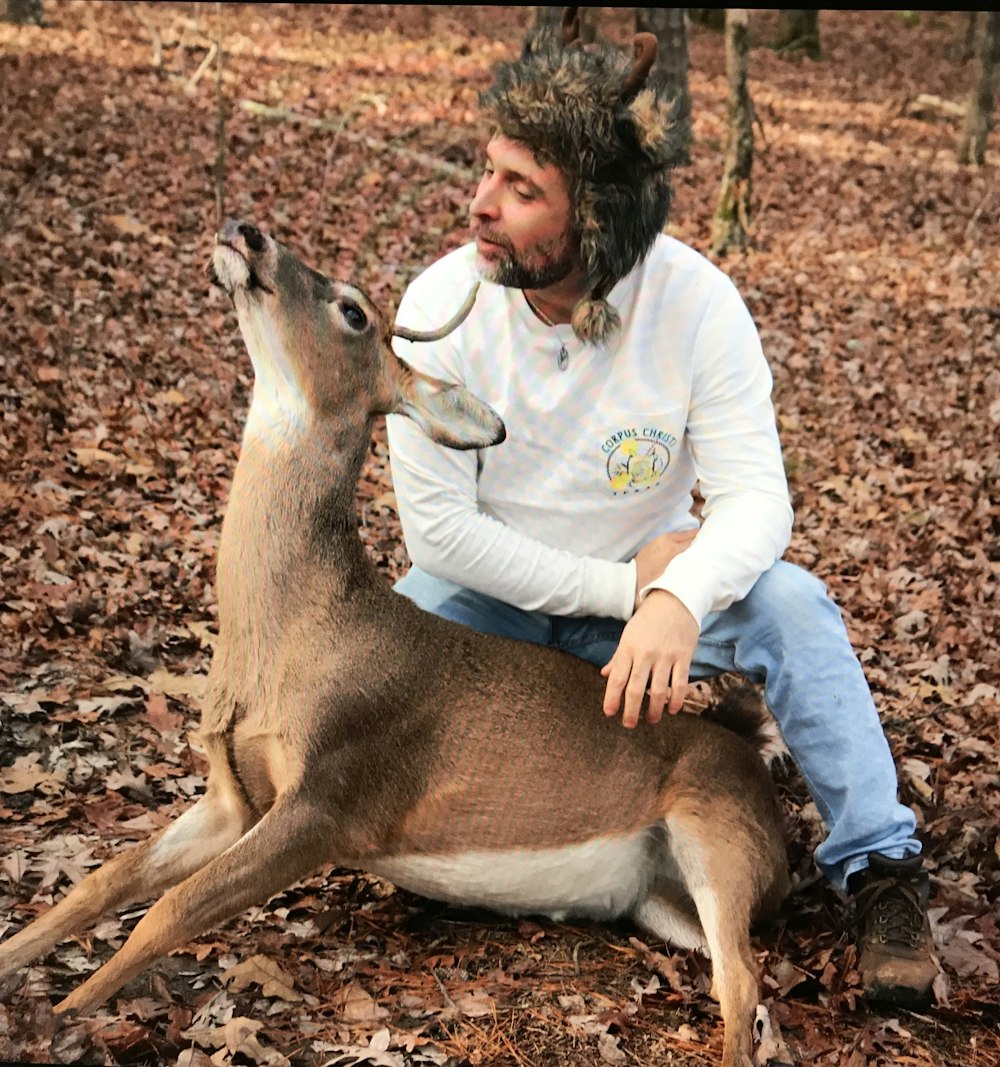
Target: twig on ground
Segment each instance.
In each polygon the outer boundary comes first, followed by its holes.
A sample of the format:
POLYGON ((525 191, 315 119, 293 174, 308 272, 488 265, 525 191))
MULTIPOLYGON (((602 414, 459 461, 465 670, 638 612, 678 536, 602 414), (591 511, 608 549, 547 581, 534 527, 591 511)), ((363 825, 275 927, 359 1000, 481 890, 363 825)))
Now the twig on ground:
POLYGON ((223 84, 223 63, 224 57, 222 25, 222 3, 216 2, 217 22, 217 39, 213 47, 217 61, 216 76, 216 142, 215 183, 217 227, 221 228, 224 217, 225 183, 225 118, 223 84))
MULTIPOLYGON (((465 181, 472 181, 478 176, 471 168, 460 166, 427 154, 410 150, 389 142, 380 141, 372 137, 343 130, 341 136, 351 143, 360 144, 376 152, 391 151, 421 165, 450 175, 465 181)), ((252 114, 267 118, 296 123, 319 129, 342 130, 343 123, 300 114, 289 109, 272 107, 249 99, 242 99, 238 105, 252 114)))
POLYGON ((208 52, 195 72, 185 85, 185 91, 190 94, 193 93, 198 83, 220 50, 217 42, 213 42, 209 48, 208 52))
POLYGON ((921 93, 907 106, 906 110, 912 117, 913 112, 927 108, 935 110, 948 117, 964 117, 967 107, 963 104, 948 100, 936 95, 921 93))
POLYGON ((992 197, 995 190, 994 186, 990 185, 972 214, 968 223, 964 231, 964 237, 968 238, 976 225, 986 205, 992 197))
POLYGON ((162 65, 163 41, 155 22, 145 16, 144 5, 133 5, 130 10, 136 19, 150 35, 153 51, 152 66, 158 70, 162 65))
POLYGON ((431 972, 439 988, 447 1008, 451 1009, 457 1013, 459 1010, 450 996, 440 977, 436 968, 432 968, 431 972))
POLYGON ((353 112, 349 109, 344 112, 339 124, 337 124, 333 137, 327 149, 315 210, 309 229, 307 237, 307 244, 311 247, 322 213, 323 202, 334 153, 338 146, 348 120, 353 112))

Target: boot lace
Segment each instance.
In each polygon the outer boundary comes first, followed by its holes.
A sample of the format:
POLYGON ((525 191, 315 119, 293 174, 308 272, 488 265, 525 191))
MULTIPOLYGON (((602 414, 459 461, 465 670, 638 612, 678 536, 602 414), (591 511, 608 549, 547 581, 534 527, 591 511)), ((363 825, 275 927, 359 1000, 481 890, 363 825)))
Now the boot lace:
POLYGON ((858 893, 856 903, 859 920, 866 939, 880 944, 904 944, 915 950, 923 941, 925 922, 924 910, 917 887, 908 882, 893 878, 872 880, 858 893))

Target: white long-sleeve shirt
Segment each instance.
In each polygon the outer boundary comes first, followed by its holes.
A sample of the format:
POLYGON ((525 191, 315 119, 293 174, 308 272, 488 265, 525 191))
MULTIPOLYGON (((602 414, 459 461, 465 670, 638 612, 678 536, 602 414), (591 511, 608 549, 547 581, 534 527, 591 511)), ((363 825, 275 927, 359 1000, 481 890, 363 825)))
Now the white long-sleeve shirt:
MULTIPOLYGON (((423 570, 528 610, 571 616, 631 617, 635 599, 635 553, 657 534, 698 528, 690 507, 696 480, 705 501, 699 535, 642 593, 661 588, 678 596, 698 622, 745 596, 759 576, 781 556, 789 542, 792 516, 770 394, 772 380, 753 321, 732 282, 703 256, 674 239, 661 235, 644 261, 613 287, 608 299, 621 315, 622 327, 605 346, 584 345, 567 325, 546 326, 533 314, 520 290, 483 282, 473 311, 459 329, 434 344, 395 340, 396 353, 422 371, 464 385, 502 415, 508 431, 504 444, 464 453, 433 444, 407 417, 389 416, 388 431, 394 487, 408 553, 423 570)), ((396 318, 400 324, 417 329, 436 328, 452 317, 477 277, 475 245, 469 244, 440 259, 409 285, 396 318)))

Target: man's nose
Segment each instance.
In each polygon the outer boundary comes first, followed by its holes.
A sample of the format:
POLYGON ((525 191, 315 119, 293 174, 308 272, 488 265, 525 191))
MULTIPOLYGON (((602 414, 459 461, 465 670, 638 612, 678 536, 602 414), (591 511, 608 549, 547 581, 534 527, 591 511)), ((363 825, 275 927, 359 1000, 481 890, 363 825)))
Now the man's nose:
POLYGON ((484 217, 494 219, 499 218, 499 204, 488 181, 485 177, 480 183, 470 205, 470 214, 474 217, 484 217))

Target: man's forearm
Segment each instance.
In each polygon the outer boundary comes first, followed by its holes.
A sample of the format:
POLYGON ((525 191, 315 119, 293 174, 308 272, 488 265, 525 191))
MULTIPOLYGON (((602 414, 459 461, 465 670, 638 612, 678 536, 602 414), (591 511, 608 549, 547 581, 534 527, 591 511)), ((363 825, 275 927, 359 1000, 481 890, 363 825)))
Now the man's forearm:
POLYGON ((424 439, 419 430, 402 419, 390 418, 389 429, 394 487, 407 549, 412 561, 423 570, 527 610, 577 617, 590 615, 626 619, 632 615, 635 592, 635 565, 577 555, 541 542, 480 511, 475 499, 475 454, 445 453, 424 439))
POLYGON ((700 625, 706 614, 723 609, 746 596, 758 578, 782 556, 790 541, 792 514, 788 499, 777 493, 748 493, 717 503, 711 510, 690 547, 673 558, 660 576, 639 592, 656 588, 672 592, 688 609, 700 625))

